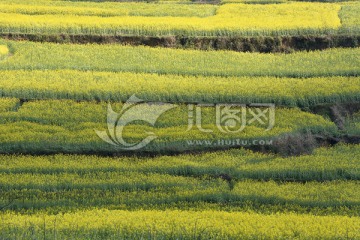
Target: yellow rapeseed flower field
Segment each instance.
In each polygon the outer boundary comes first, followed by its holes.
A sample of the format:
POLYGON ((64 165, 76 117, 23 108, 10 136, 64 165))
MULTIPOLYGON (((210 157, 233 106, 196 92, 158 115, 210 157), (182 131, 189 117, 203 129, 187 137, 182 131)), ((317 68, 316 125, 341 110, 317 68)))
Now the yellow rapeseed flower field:
POLYGON ((0 45, 0 56, 2 55, 6 55, 10 52, 9 51, 8 47, 4 45, 0 45))
POLYGON ((55 215, 21 215, 8 213, 1 216, 2 223, 0 230, 6 232, 12 232, 14 237, 22 233, 40 237, 44 235, 44 231, 50 234, 55 232, 59 238, 85 239, 90 237, 105 238, 110 235, 114 238, 129 238, 138 239, 142 238, 149 239, 195 239, 252 239, 256 238, 267 239, 339 239, 343 238, 356 239, 360 237, 358 229, 360 222, 359 217, 337 216, 318 216, 302 214, 279 214, 275 213, 266 215, 256 213, 236 212, 227 212, 206 210, 201 212, 193 211, 168 210, 164 211, 151 210, 147 211, 127 211, 98 209, 100 210, 81 211, 55 215))
POLYGON ((0 239, 220 239, 360 239, 360 146, 357 142, 360 131, 360 92, 359 3, 333 3, 280 0, 214 0, 148 0, 141 2, 123 2, 108 0, 0 0, 0 39, 0 62, 0 239), (131 151, 119 143, 139 143, 149 136, 156 137, 147 145, 131 151), (173 105, 159 115, 154 122, 147 122, 163 107, 165 102, 173 105), (160 46, 204 49, 196 50, 155 48, 159 41, 167 42, 160 46), (124 43, 149 46, 121 46, 117 44, 97 44, 104 43, 124 43), (135 96, 143 101, 129 103, 135 96), (65 44, 45 43, 47 40, 65 44), (292 52, 303 48, 310 51, 292 52), (237 49, 250 52, 228 51, 237 49))
POLYGON ((40 15, 30 15, 15 13, 6 13, 0 11, 0 28, 3 33, 13 32, 14 33, 69 34, 138 35, 181 35, 183 34, 197 36, 224 36, 237 34, 244 35, 254 35, 263 34, 267 35, 276 34, 284 35, 288 34, 305 33, 318 33, 337 30, 341 25, 338 15, 341 6, 337 4, 311 3, 304 3, 290 2, 292 3, 260 5, 238 4, 227 4, 220 6, 217 10, 216 15, 202 18, 198 17, 158 17, 136 16, 118 16, 110 17, 88 16, 76 16, 69 14, 53 15, 52 10, 47 13, 46 10, 40 15))

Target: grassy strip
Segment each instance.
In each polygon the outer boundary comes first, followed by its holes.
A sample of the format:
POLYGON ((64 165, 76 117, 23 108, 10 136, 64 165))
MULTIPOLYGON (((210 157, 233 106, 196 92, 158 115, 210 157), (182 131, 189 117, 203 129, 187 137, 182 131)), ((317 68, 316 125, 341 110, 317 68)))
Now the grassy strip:
MULTIPOLYGON (((27 153, 54 153, 58 152, 67 153, 112 153, 125 151, 120 147, 111 145, 103 141, 95 134, 94 129, 101 130, 107 130, 106 119, 106 103, 97 104, 89 102, 78 103, 70 101, 61 101, 51 100, 25 103, 17 112, 6 112, 2 114, 0 129, 1 153, 10 153, 18 152, 27 153)), ((202 127, 214 132, 201 132, 194 123, 192 128, 188 132, 188 106, 178 106, 161 115, 154 127, 140 121, 133 122, 125 127, 122 136, 127 143, 139 143, 153 132, 158 138, 145 147, 143 151, 183 151, 193 149, 222 148, 229 144, 226 140, 236 141, 234 145, 247 144, 254 140, 269 140, 287 133, 309 131, 314 133, 335 134, 337 130, 333 123, 319 116, 303 112, 298 109, 276 109, 276 124, 271 130, 265 131, 269 124, 262 124, 256 121, 250 122, 242 131, 235 133, 224 133, 216 124, 216 114, 215 107, 203 108, 202 127), (242 139, 250 142, 241 143, 242 139)), ((144 104, 142 114, 162 110, 159 105, 152 106, 144 104)), ((117 111, 122 105, 116 103, 113 108, 117 111)), ((247 113, 247 121, 252 120, 252 115, 247 113)), ((218 125, 223 128, 226 124, 222 123, 218 125)), ((143 119, 144 114, 139 118, 134 119, 143 119)), ((117 137, 121 136, 116 132, 117 137)))
POLYGON ((93 101, 126 101, 134 92, 140 98, 147 101, 155 101, 185 103, 203 102, 208 103, 275 103, 276 105, 305 107, 328 103, 355 102, 360 100, 360 77, 331 77, 298 79, 294 78, 258 77, 230 77, 226 78, 220 77, 164 75, 150 74, 119 73, 66 70, 43 71, 37 70, 32 71, 26 70, 14 70, 12 71, 0 71, 0 96, 28 99, 67 99, 93 101))
MULTIPOLYGON (((65 191, 72 191, 89 189, 89 191, 98 189, 106 191, 111 189, 125 192, 141 190, 148 191, 152 189, 165 189, 178 188, 183 191, 196 189, 219 188, 226 186, 226 182, 222 184, 220 180, 208 181, 202 181, 191 177, 173 176, 165 174, 150 174, 152 173, 145 174, 134 172, 130 172, 126 173, 122 172, 113 172, 99 171, 95 173, 81 174, 72 173, 46 174, 36 173, 14 174, 0 174, 0 182, 1 190, 4 191, 9 192, 13 190, 23 191, 24 189, 31 190, 37 190, 47 192, 53 192, 54 190, 65 191)), ((24 194, 23 197, 28 198, 24 194)), ((20 196, 12 196, 16 198, 20 196)))
POLYGON ((360 145, 337 145, 332 148, 324 148, 316 149, 313 154, 295 157, 291 157, 285 158, 274 155, 255 153, 248 150, 240 149, 227 150, 223 152, 207 153, 193 155, 163 156, 152 158, 126 157, 116 158, 79 155, 28 156, 8 155, 1 156, 0 167, 0 174, 27 174, 34 173, 38 174, 59 175, 66 174, 90 175, 100 172, 124 174, 128 172, 167 174, 177 176, 210 177, 219 177, 222 175, 228 175, 232 180, 255 179, 283 181, 296 181, 300 182, 307 181, 352 180, 360 180, 360 176, 359 159, 355 157, 360 153, 360 145))
POLYGON ((358 160, 355 153, 359 151, 359 146, 339 145, 329 149, 323 148, 308 156, 284 158, 256 153, 241 149, 215 153, 207 153, 195 156, 187 155, 169 157, 145 158, 130 157, 124 158, 115 158, 75 155, 33 156, 2 155, 0 159, 0 207, 11 203, 6 209, 24 213, 43 212, 52 213, 105 207, 109 209, 126 209, 131 210, 140 209, 195 209, 199 210, 212 209, 233 211, 248 210, 267 213, 276 212, 291 212, 321 214, 335 214, 357 216, 360 205, 358 181, 338 181, 359 178, 358 160), (289 180, 294 181, 309 180, 304 183, 284 182, 289 180), (336 181, 316 182, 312 180, 338 180, 336 181), (258 180, 271 180, 266 182, 258 180), (254 178, 249 180, 243 178, 254 178))
POLYGON ((17 215, 10 213, 1 215, 2 222, 1 233, 4 238, 10 237, 41 238, 45 235, 50 237, 55 235, 60 238, 85 239, 91 238, 108 239, 115 238, 128 239, 155 238, 170 239, 174 238, 191 239, 195 238, 200 239, 247 239, 262 238, 266 239, 313 238, 331 239, 340 238, 348 238, 355 239, 359 237, 358 226, 360 222, 359 218, 331 216, 319 217, 321 216, 289 214, 278 214, 264 215, 253 213, 234 212, 234 213, 211 211, 198 212, 190 211, 155 211, 113 211, 101 210, 83 211, 68 214, 50 215, 17 215), (76 230, 72 226, 77 226, 76 230))
POLYGON ((325 214, 331 213, 330 208, 334 208, 336 214, 358 216, 355 210, 360 210, 358 182, 342 181, 323 183, 311 182, 303 183, 287 183, 248 181, 233 182, 230 188, 226 182, 219 179, 209 180, 199 180, 188 178, 151 174, 147 175, 137 174, 121 174, 101 172, 92 175, 88 174, 80 176, 68 174, 54 175, 26 174, 0 175, 1 207, 11 200, 12 204, 7 210, 25 213, 68 211, 76 209, 89 209, 105 207, 112 209, 125 209, 134 210, 140 208, 146 209, 159 208, 172 208, 178 204, 187 210, 192 206, 198 209, 209 207, 220 209, 236 210, 250 208, 269 211, 277 209, 278 211, 285 212, 290 211, 303 212, 306 207, 309 212, 325 214), (24 182, 17 179, 24 178, 24 182), (222 206, 228 202, 229 206, 222 206), (340 214, 343 207, 344 212, 340 214))
POLYGON ((360 4, 359 2, 355 2, 353 3, 349 3, 343 4, 339 13, 339 17, 341 18, 342 28, 341 26, 342 31, 346 32, 350 31, 350 32, 355 30, 353 29, 357 29, 358 32, 360 28, 360 21, 359 17, 360 9, 360 4))
POLYGON ((138 47, 111 45, 62 45, 47 43, 0 41, 0 42, 8 44, 14 55, 6 60, 0 62, 0 70, 51 70, 68 69, 86 71, 103 71, 172 74, 213 76, 262 76, 295 77, 345 76, 357 76, 360 71, 360 48, 350 49, 332 49, 323 51, 307 52, 300 52, 289 54, 238 53, 225 51, 203 51, 138 47))

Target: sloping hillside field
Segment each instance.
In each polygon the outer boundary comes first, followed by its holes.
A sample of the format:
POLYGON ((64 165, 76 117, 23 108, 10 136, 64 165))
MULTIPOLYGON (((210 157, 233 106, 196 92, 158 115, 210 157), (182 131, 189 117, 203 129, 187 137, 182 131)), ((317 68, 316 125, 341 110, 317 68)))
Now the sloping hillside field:
POLYGON ((308 2, 283 0, 163 1, 124 1, 0 0, 0 239, 292 239, 360 239, 360 1, 322 0, 308 2))

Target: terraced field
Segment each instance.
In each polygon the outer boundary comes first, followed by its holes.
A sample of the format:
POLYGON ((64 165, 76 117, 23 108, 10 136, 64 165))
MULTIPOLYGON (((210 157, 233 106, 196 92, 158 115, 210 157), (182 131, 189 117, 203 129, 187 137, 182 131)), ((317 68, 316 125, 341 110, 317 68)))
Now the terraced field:
POLYGON ((181 155, 174 157, 164 156, 153 158, 143 158, 135 157, 117 158, 77 155, 56 155, 39 157, 29 156, 3 156, 0 165, 1 200, 2 204, 12 203, 8 212, 2 215, 1 236, 41 238, 45 234, 51 238, 55 235, 60 238, 120 238, 137 238, 146 237, 173 238, 177 237, 190 238, 194 235, 201 238, 215 237, 220 238, 251 238, 255 233, 268 238, 293 238, 297 236, 305 238, 327 237, 334 238, 347 236, 354 239, 358 238, 359 212, 359 160, 360 146, 340 145, 333 148, 323 148, 308 156, 285 158, 238 149, 197 155, 181 155), (58 214, 71 210, 72 213, 58 214), (316 231, 311 230, 314 226, 316 221, 316 231), (227 175, 230 179, 224 180, 227 175), (18 215, 13 212, 23 213, 18 215))
MULTIPOLYGON (((0 153, 52 153, 56 152, 73 153, 111 153, 122 152, 122 148, 117 148, 104 142, 94 133, 94 129, 107 129, 106 121, 106 104, 90 102, 77 103, 73 101, 57 101, 49 100, 29 102, 25 103, 15 112, 10 109, 18 108, 19 101, 4 100, 3 108, 10 110, 1 113, 0 129, 1 133, 0 138, 2 142, 0 153)), ((215 142, 220 139, 232 141, 248 141, 259 138, 268 139, 272 137, 279 137, 286 133, 304 133, 308 132, 325 134, 337 134, 337 129, 335 124, 318 115, 302 112, 297 109, 277 109, 276 113, 279 124, 269 131, 263 131, 268 127, 255 122, 238 133, 226 134, 216 127, 215 107, 208 107, 203 110, 202 127, 213 132, 203 132, 196 128, 188 130, 188 111, 187 106, 179 105, 161 115, 158 119, 155 128, 139 122, 129 123, 122 136, 129 142, 139 142, 147 136, 146 132, 153 132, 159 138, 141 150, 146 151, 169 151, 177 152, 186 150, 204 148, 195 144, 191 144, 192 140, 214 142, 206 148, 220 148, 215 142)), ((148 106, 146 111, 152 111, 152 107, 148 106)), ((120 110, 122 105, 115 106, 120 110)))
POLYGON ((359 20, 360 6, 358 1, 304 2, 277 0, 226 0, 219 2, 168 1, 146 2, 113 2, 42 0, 38 1, 0 0, 0 171, 0 239, 360 239, 360 47, 359 20))
POLYGON ((127 4, 114 14, 110 13, 115 9, 85 8, 83 4, 78 7, 72 8, 78 3, 73 3, 69 6, 55 7, 50 6, 39 8, 23 5, 14 5, 4 8, 0 15, 0 21, 1 33, 56 34, 94 34, 117 35, 176 35, 199 36, 224 36, 240 34, 248 35, 277 34, 290 34, 299 32, 308 33, 320 33, 335 32, 341 25, 337 14, 341 7, 338 3, 333 5, 318 3, 311 4, 305 3, 293 3, 265 6, 260 5, 228 4, 208 10, 202 6, 195 12, 204 12, 194 16, 188 8, 183 9, 167 5, 158 5, 162 8, 155 11, 156 5, 149 7, 145 6, 143 11, 128 12, 127 9, 136 8, 127 4), (157 12, 173 12, 168 16, 157 12), (71 8, 70 13, 66 8, 71 8), (62 18, 58 17, 59 12, 62 18))

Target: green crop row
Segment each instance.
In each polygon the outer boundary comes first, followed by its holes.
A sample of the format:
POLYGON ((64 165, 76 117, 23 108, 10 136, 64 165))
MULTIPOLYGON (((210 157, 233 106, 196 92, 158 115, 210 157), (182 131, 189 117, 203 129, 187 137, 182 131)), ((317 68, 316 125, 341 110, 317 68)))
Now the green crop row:
POLYGON ((8 192, 4 195, 8 195, 13 190, 21 191, 25 189, 30 190, 39 190, 44 192, 81 190, 88 189, 89 191, 98 189, 105 190, 135 191, 140 190, 148 191, 152 189, 165 189, 178 188, 182 190, 187 190, 213 188, 220 188, 225 186, 218 181, 201 181, 195 178, 178 176, 173 176, 165 174, 153 174, 149 173, 145 174, 134 172, 113 172, 99 171, 97 172, 81 174, 65 172, 56 174, 28 173, 12 174, 4 173, 0 174, 0 182, 1 190, 8 192), (199 189, 198 186, 203 186, 199 189))
POLYGON ((342 22, 342 29, 345 31, 353 31, 354 29, 358 29, 357 32, 360 28, 360 21, 359 17, 360 11, 360 3, 358 2, 352 2, 354 3, 349 3, 343 4, 339 13, 339 17, 341 18, 342 22))
POLYGON ((133 210, 138 209, 193 209, 200 210, 211 209, 233 211, 248 210, 267 213, 278 212, 292 212, 330 215, 337 214, 341 215, 358 216, 360 207, 359 190, 359 160, 357 156, 360 149, 360 145, 339 145, 333 148, 321 148, 311 155, 287 158, 257 153, 242 149, 196 155, 162 156, 154 158, 134 157, 120 157, 116 158, 78 155, 56 155, 40 156, 0 155, 0 207, 5 207, 7 211, 13 211, 21 213, 54 213, 97 208, 133 210))
MULTIPOLYGON (((290 133, 309 132, 327 134, 336 134, 337 130, 335 124, 320 116, 300 111, 296 108, 292 109, 279 108, 275 109, 275 117, 273 117, 269 108, 260 122, 256 119, 254 113, 258 111, 254 108, 244 108, 232 107, 236 110, 243 111, 236 125, 231 128, 227 121, 217 121, 217 112, 214 106, 207 107, 193 106, 200 109, 201 123, 199 117, 189 122, 189 106, 181 105, 136 104, 141 111, 141 115, 134 113, 134 122, 122 123, 116 119, 112 122, 110 117, 107 125, 107 107, 105 103, 82 102, 78 103, 70 100, 46 100, 25 103, 14 111, 3 112, 0 121, 0 152, 5 153, 23 152, 32 153, 46 152, 51 153, 62 152, 69 153, 114 152, 123 151, 121 146, 125 148, 126 144, 114 141, 114 139, 122 139, 129 144, 135 145, 150 136, 157 136, 157 138, 144 148, 144 151, 181 151, 191 149, 221 148, 233 145, 250 145, 257 141, 270 141, 274 138, 290 133), (102 131, 109 130, 114 127, 114 136, 109 132, 102 133, 101 137, 108 142, 114 143, 119 146, 112 146, 99 138, 94 130, 102 131), (141 121, 151 121, 154 112, 163 112, 157 120, 154 127, 141 121), (122 125, 126 125, 123 130, 118 130, 122 125), (202 128, 208 131, 199 130, 202 128), (269 126, 271 130, 266 130, 269 126), (243 129, 239 130, 242 125, 243 129)), ((114 111, 120 112, 121 104, 114 104, 114 111)), ((190 107, 190 112, 195 113, 190 107)))
POLYGON ((65 70, 48 71, 44 70, 12 70, 10 71, 0 71, 0 96, 27 99, 67 99, 93 101, 97 100, 104 101, 125 101, 133 94, 146 101, 194 103, 273 103, 284 106, 311 106, 328 103, 355 102, 360 100, 360 77, 343 77, 309 78, 302 79, 290 78, 260 77, 212 77, 167 75, 132 73, 120 73, 65 70))
POLYGON ((0 98, 0 113, 1 113, 13 110, 18 106, 19 102, 19 100, 14 98, 0 98))
POLYGON ((190 209, 200 209, 253 210, 261 212, 275 211, 288 212, 310 212, 320 214, 358 215, 360 207, 359 190, 359 160, 356 156, 360 149, 359 145, 339 145, 333 148, 323 148, 308 156, 285 158, 257 153, 242 149, 196 155, 164 156, 153 158, 125 157, 117 158, 74 155, 30 156, 0 155, 0 206, 7 206, 6 210, 21 212, 54 212, 103 207, 114 209, 167 209, 171 208, 190 209), (337 180, 333 181, 317 182, 311 180, 337 180))
POLYGON ((203 209, 207 207, 218 209, 236 210, 250 208, 267 211, 277 209, 282 212, 292 211, 304 212, 304 207, 311 211, 327 215, 331 214, 332 207, 336 214, 358 216, 360 208, 359 183, 354 181, 341 181, 322 183, 317 182, 297 183, 280 183, 272 181, 266 182, 248 180, 228 183, 221 179, 203 180, 165 175, 155 174, 144 175, 136 173, 133 174, 98 172, 96 174, 90 175, 58 174, 60 175, 26 174, 0 175, 0 206, 5 206, 10 203, 6 210, 24 213, 71 211, 77 209, 89 209, 105 207, 112 209, 132 209, 173 208, 178 204, 181 209, 188 209, 192 206, 197 209, 201 209, 201 205, 204 204, 203 209), (221 206, 226 203, 229 206, 221 206), (23 178, 22 182, 19 178, 23 178))
POLYGON ((316 149, 313 154, 286 158, 274 155, 257 153, 248 150, 240 149, 234 149, 225 151, 210 153, 205 153, 193 155, 161 156, 153 158, 137 157, 106 157, 78 155, 31 156, 5 155, 0 156, 0 174, 29 174, 31 173, 53 175, 60 175, 64 173, 81 175, 94 174, 98 172, 117 173, 121 174, 129 172, 135 172, 147 174, 165 174, 177 176, 194 177, 219 176, 223 174, 230 176, 233 180, 254 179, 285 181, 319 181, 342 180, 360 180, 359 158, 355 157, 360 154, 360 145, 338 145, 332 148, 324 148, 316 149))
POLYGON ((323 51, 305 52, 300 52, 289 54, 273 54, 243 53, 224 51, 203 51, 141 47, 136 47, 113 45, 77 45, 24 42, 0 41, 1 44, 8 44, 13 53, 12 56, 0 62, 0 70, 53 70, 68 69, 86 71, 100 71, 168 74, 214 76, 265 76, 290 77, 352 76, 358 76, 360 71, 360 48, 350 49, 332 49, 323 51))

